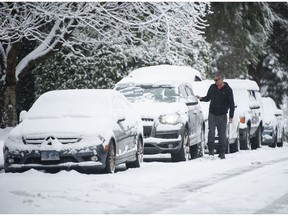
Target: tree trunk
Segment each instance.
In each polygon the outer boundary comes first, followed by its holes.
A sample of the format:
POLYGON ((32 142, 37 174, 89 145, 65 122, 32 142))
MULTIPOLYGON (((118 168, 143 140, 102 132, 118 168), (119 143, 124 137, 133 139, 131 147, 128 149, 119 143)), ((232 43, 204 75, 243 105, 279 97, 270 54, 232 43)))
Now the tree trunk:
POLYGON ((17 84, 16 77, 16 73, 17 57, 19 53, 19 51, 21 47, 21 43, 19 42, 12 45, 7 56, 7 61, 6 76, 4 84, 3 100, 3 104, 4 106, 2 110, 1 117, 1 127, 4 128, 8 126, 8 127, 12 127, 16 126, 17 122, 16 103, 16 90, 17 84))
POLYGON ((2 115, 2 127, 12 127, 16 126, 17 122, 16 105, 16 85, 12 86, 5 86, 4 89, 4 111, 2 115))

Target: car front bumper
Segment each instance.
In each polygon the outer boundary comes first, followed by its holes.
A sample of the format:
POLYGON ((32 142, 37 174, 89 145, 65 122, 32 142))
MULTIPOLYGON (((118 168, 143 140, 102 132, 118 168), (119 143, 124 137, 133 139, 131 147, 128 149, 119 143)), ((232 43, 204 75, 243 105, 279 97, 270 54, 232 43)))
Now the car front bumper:
POLYGON ((179 124, 177 125, 161 125, 160 127, 152 126, 144 126, 144 131, 149 131, 149 135, 145 137, 144 142, 145 143, 144 148, 144 154, 148 154, 169 153, 177 153, 181 149, 182 143, 182 136, 184 132, 184 124, 179 124))
POLYGON ((4 164, 5 172, 20 172, 25 171, 30 169, 43 170, 69 170, 73 169, 78 170, 100 170, 104 169, 106 165, 106 161, 107 151, 105 151, 102 144, 95 146, 96 145, 86 146, 74 144, 74 146, 70 148, 65 148, 61 150, 55 151, 57 150, 45 151, 41 150, 40 146, 32 147, 28 150, 24 148, 10 148, 5 145, 4 152, 4 164), (56 154, 58 158, 44 158, 42 154, 47 153, 56 154))

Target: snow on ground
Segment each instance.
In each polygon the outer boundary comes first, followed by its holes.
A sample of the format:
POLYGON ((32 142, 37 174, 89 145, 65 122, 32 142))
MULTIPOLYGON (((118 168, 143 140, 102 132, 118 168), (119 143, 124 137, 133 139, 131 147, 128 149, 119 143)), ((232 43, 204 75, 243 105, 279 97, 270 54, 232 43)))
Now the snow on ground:
MULTIPOLYGON (((0 214, 11 213, 47 214, 56 213, 75 213, 85 214, 89 213, 102 214, 108 213, 137 214, 159 213, 164 214, 172 213, 183 214, 206 213, 210 214, 239 213, 265 213, 269 214, 280 213, 288 213, 288 143, 285 143, 283 148, 271 148, 264 146, 260 149, 249 151, 241 151, 237 153, 226 155, 226 160, 216 159, 212 160, 206 155, 202 158, 186 162, 172 163, 168 155, 145 156, 145 161, 139 169, 127 169, 123 165, 118 167, 117 172, 113 174, 82 174, 75 171, 64 171, 54 174, 33 170, 22 173, 5 173, 1 169, 0 174, 0 214)), ((10 129, 0 129, 0 150, 2 147, 4 138, 10 129)), ((1 150, 0 155, 0 167, 3 166, 3 154, 1 150)))

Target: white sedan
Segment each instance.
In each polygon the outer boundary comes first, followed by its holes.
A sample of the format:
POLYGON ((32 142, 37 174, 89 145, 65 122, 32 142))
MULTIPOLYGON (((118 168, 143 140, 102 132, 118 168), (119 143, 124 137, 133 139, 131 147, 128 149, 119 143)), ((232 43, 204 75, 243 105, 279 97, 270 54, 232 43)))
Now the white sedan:
POLYGON ((126 163, 127 168, 134 167, 139 167, 143 159, 143 126, 140 117, 123 95, 114 90, 60 90, 48 92, 39 97, 28 112, 22 111, 20 117, 23 121, 10 132, 4 143, 4 164, 5 172, 11 172, 24 171, 32 168, 48 170, 71 169, 90 171, 103 170, 108 173, 113 173, 117 164, 126 163))

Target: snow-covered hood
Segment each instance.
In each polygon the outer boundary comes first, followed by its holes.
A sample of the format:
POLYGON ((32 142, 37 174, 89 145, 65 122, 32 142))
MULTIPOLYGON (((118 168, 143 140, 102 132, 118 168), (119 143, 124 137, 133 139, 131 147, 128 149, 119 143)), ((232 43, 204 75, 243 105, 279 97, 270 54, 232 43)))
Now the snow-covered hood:
POLYGON ((141 102, 137 103, 132 103, 133 107, 138 111, 142 118, 157 118, 161 115, 166 114, 172 114, 176 113, 183 114, 188 111, 188 106, 187 108, 186 104, 177 102, 178 103, 166 103, 141 102))
POLYGON ((91 135, 96 134, 104 136, 108 136, 108 133, 111 133, 112 127, 111 122, 102 120, 97 118, 72 118, 66 117, 64 118, 54 118, 32 119, 26 119, 12 130, 9 136, 14 137, 25 136, 23 137, 32 136, 53 136, 57 137, 69 136, 78 137, 91 135))

